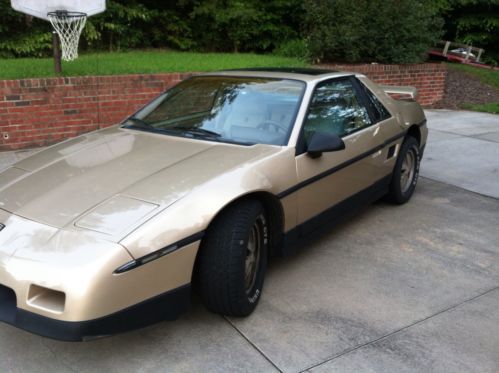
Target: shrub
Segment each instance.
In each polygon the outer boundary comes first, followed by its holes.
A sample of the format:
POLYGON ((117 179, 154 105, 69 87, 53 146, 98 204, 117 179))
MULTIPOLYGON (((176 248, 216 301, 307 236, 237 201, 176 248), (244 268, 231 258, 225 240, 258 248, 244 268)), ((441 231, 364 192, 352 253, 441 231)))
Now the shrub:
POLYGON ((306 11, 305 30, 311 57, 318 61, 359 62, 402 63, 410 63, 419 62, 425 59, 427 50, 442 34, 443 22, 437 12, 437 8, 424 0, 305 0, 306 11))
POLYGON ((284 42, 279 45, 274 51, 275 54, 280 55, 286 57, 291 57, 298 58, 306 62, 309 58, 309 53, 308 46, 306 41, 302 39, 293 39, 284 42))
POLYGON ((303 13, 301 0, 276 0, 272 1, 262 0, 206 0, 197 2, 189 16, 193 19, 192 31, 195 39, 200 49, 205 50, 244 52, 250 51, 263 52, 271 51, 284 41, 299 37, 300 25, 303 13))

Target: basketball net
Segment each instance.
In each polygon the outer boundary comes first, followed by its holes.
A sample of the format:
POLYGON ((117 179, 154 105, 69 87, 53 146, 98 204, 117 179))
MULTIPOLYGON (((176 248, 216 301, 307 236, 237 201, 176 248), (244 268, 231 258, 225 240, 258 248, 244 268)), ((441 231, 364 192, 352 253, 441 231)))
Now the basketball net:
POLYGON ((62 60, 67 61, 72 61, 78 58, 78 46, 81 33, 86 23, 87 16, 85 13, 64 11, 56 11, 48 13, 48 18, 59 37, 61 43, 62 55, 62 60))

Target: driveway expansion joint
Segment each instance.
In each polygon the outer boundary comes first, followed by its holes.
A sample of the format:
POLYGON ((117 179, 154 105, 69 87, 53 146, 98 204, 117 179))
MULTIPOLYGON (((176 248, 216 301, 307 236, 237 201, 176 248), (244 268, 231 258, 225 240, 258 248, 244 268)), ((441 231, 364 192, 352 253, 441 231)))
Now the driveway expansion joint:
POLYGON ((441 180, 434 179, 428 176, 425 176, 419 175, 419 178, 430 180, 433 182, 438 183, 455 188, 477 195, 478 197, 491 199, 495 201, 499 201, 499 198, 497 197, 485 194, 458 186, 441 180))
MULTIPOLYGON (((441 129, 436 129, 430 128, 430 132, 438 132, 455 136, 462 138, 467 138, 494 143, 497 144, 498 142, 496 141, 481 137, 480 136, 497 133, 495 131, 491 131, 483 133, 475 134, 471 135, 467 135, 450 131, 446 131, 441 129)), ((449 139, 439 140, 442 141, 453 141, 457 139, 450 138, 449 139)))
POLYGON ((321 362, 312 365, 300 371, 299 373, 303 373, 308 372, 315 368, 358 350, 367 346, 368 346, 402 332, 433 318, 458 308, 463 305, 474 301, 492 292, 499 290, 499 285, 498 285, 470 298, 464 300, 458 303, 443 309, 424 318, 417 320, 410 324, 398 329, 373 340, 367 342, 347 349, 342 352, 331 357, 321 362))
POLYGON ((223 319, 228 322, 229 325, 244 339, 257 351, 260 355, 274 367, 278 372, 283 373, 283 370, 280 369, 263 351, 254 343, 240 330, 237 327, 227 316, 222 316, 223 319))

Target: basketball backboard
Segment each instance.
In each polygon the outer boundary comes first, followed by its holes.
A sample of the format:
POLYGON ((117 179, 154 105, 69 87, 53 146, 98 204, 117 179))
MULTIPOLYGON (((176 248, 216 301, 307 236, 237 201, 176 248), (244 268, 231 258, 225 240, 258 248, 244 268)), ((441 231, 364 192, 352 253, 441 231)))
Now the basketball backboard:
POLYGON ((11 0, 11 7, 17 11, 28 14, 41 19, 48 20, 47 14, 54 11, 61 10, 86 13, 88 17, 105 11, 106 7, 106 0, 11 0))

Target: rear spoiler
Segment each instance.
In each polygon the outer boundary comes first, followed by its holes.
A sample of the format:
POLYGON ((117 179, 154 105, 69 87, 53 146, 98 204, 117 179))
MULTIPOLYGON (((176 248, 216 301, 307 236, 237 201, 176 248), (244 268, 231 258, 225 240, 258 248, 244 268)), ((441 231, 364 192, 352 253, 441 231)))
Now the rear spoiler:
POLYGON ((387 94, 404 95, 409 95, 412 99, 416 99, 418 92, 416 88, 415 87, 405 86, 396 86, 380 85, 381 89, 385 91, 387 94))

